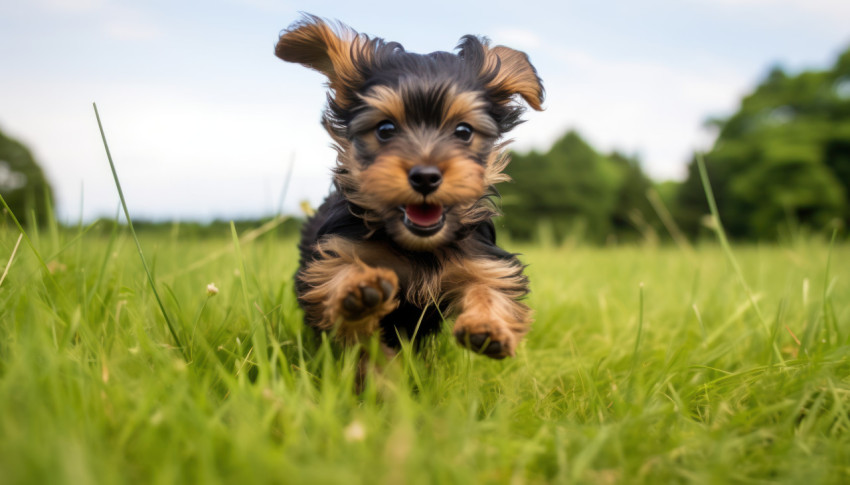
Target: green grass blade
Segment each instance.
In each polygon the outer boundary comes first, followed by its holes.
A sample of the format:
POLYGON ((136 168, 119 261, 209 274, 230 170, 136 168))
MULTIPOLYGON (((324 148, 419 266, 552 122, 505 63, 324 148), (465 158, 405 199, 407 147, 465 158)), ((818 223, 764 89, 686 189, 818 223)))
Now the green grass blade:
POLYGON ((86 306, 90 305, 93 297, 96 295, 101 285, 109 260, 111 257, 115 242, 118 236, 119 218, 118 213, 116 213, 109 239, 106 248, 104 252, 102 261, 99 267, 95 282, 91 289, 86 301, 86 306))
POLYGON ((690 260, 696 261, 696 259, 693 247, 679 227, 675 220, 656 190, 651 188, 645 193, 648 201, 677 246, 685 253, 690 260))
POLYGON ((149 285, 153 292, 161 313, 174 340, 184 357, 188 362, 188 356, 162 302, 153 277, 147 263, 139 240, 134 228, 111 154, 96 104, 93 102, 93 106, 101 136, 113 177, 119 196, 122 208, 146 275, 149 285))
POLYGON ((0 201, 3 205, 27 243, 30 248, 38 260, 40 264, 52 281, 51 274, 47 266, 45 261, 41 255, 15 215, 1 194, 0 195, 0 201))
MULTIPOLYGON (((749 300, 759 320, 762 324, 765 334, 769 340, 771 337, 771 328, 767 321, 763 315, 751 289, 744 276, 741 268, 732 250, 721 221, 712 189, 710 183, 702 154, 697 154, 697 163, 701 179, 715 227, 716 232, 723 251, 726 256, 746 293, 749 300)), ((775 342, 771 341, 771 345, 774 351, 775 356, 780 363, 784 365, 784 360, 778 346, 775 342)))
POLYGON ((639 313, 638 328, 633 351, 632 373, 633 373, 638 364, 639 358, 640 347, 644 323, 644 284, 641 282, 639 289, 639 313))
POLYGON ((11 253, 11 254, 2 274, 0 277, 0 286, 1 286, 6 277, 13 262, 21 241, 23 237, 23 234, 20 234, 11 253))
POLYGON ((278 208, 277 215, 278 218, 282 216, 284 208, 284 205, 291 181, 295 162, 295 153, 293 152, 290 158, 283 184, 279 198, 278 208))
POLYGON ((251 323, 251 337, 263 377, 267 378, 270 369, 268 355, 267 356, 268 339, 266 327, 263 323, 262 314, 258 319, 253 317, 253 310, 250 304, 248 287, 245 266, 238 235, 233 220, 230 223, 233 242, 238 260, 240 281, 242 289, 243 301, 245 311, 245 315, 251 323), (258 325, 262 328, 258 331, 256 323, 258 321, 262 322, 258 325))
POLYGON ((822 309, 825 327, 836 334, 836 341, 842 341, 839 327, 833 311, 831 311, 829 290, 830 282, 829 278, 833 252, 838 231, 834 228, 830 243, 826 266, 824 273, 824 278, 822 302, 822 309))

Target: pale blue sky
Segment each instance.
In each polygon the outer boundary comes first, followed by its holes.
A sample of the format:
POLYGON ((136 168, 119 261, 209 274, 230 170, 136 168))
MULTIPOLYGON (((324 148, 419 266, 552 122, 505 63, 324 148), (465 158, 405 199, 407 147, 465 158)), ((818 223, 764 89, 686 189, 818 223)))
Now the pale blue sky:
POLYGON ((81 194, 85 218, 115 214, 117 197, 100 141, 90 102, 97 101, 133 216, 164 219, 257 216, 276 211, 288 161, 296 158, 286 209, 294 210, 303 198, 317 205, 328 189, 334 155, 318 122, 324 98, 321 75, 272 56, 278 33, 305 11, 345 22, 358 31, 400 42, 410 51, 451 50, 463 34, 473 33, 527 52, 544 80, 548 96, 545 113, 528 113, 529 122, 514 131, 515 149, 547 149, 557 136, 574 127, 601 150, 617 149, 639 155, 647 171, 657 179, 680 178, 692 149, 709 147, 713 136, 701 124, 709 116, 729 114, 772 65, 779 63, 793 70, 826 67, 850 42, 850 0, 667 0, 635 1, 344 2, 279 2, 270 0, 174 1, 60 0, 0 0, 0 128, 30 145, 56 188, 61 217, 74 221, 79 214, 81 194))

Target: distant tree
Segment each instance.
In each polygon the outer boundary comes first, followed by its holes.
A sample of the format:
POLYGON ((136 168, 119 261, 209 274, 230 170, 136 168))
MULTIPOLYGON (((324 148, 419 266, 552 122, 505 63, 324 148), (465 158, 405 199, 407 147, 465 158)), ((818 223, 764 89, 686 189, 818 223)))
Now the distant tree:
MULTIPOLYGON (((752 94, 744 98, 737 113, 727 119, 712 121, 720 130, 715 146, 705 156, 706 166, 724 226, 731 235, 743 238, 775 238, 783 225, 792 222, 819 228, 836 218, 848 219, 848 195, 850 191, 850 49, 838 59, 833 69, 789 75, 780 68, 774 68, 752 94)), ((701 219, 708 211, 696 163, 692 160, 676 198, 675 213, 682 227, 692 235, 699 232, 701 219)))
POLYGON ((668 208, 672 206, 675 201, 679 190, 680 184, 679 182, 671 180, 667 180, 660 182, 654 182, 653 187, 660 198, 663 204, 668 208))
POLYGON ((52 190, 41 169, 26 146, 14 139, 7 136, 0 130, 0 193, 21 223, 26 224, 32 220, 31 214, 35 213, 35 223, 42 224, 47 221, 48 212, 47 203, 53 199, 52 190))
POLYGON ((646 193, 653 187, 653 183, 643 171, 638 159, 615 152, 607 156, 620 173, 620 181, 617 191, 617 198, 611 216, 611 222, 614 233, 619 239, 636 239, 639 232, 642 237, 646 237, 646 231, 657 231, 660 227, 646 193))
POLYGON ((645 226, 651 212, 645 194, 651 183, 643 173, 638 162, 621 154, 604 155, 599 153, 575 132, 570 131, 557 141, 547 153, 513 154, 508 171, 514 182, 498 186, 502 196, 502 204, 507 215, 503 222, 505 228, 517 239, 531 239, 536 237, 541 227, 547 228, 558 241, 569 235, 576 235, 592 241, 602 242, 613 236, 628 239, 637 235, 636 226, 645 226))

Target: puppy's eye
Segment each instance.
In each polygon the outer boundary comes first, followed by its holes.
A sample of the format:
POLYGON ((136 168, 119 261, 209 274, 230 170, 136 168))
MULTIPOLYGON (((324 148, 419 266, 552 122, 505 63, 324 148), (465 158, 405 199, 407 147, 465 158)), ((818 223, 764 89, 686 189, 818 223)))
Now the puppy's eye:
POLYGON ((462 141, 466 142, 470 140, 472 136, 473 132, 473 128, 469 124, 465 123, 460 123, 455 129, 454 136, 462 141))
POLYGON ((379 123, 376 128, 376 136, 380 141, 385 142, 393 138, 397 133, 397 129, 395 124, 388 120, 386 120, 379 123))

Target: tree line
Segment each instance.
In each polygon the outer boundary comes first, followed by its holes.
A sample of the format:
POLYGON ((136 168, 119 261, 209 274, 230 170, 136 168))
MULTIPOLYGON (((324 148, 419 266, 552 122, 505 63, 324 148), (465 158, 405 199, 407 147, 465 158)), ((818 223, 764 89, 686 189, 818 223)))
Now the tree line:
MULTIPOLYGON (((724 227, 730 236, 738 239, 774 240, 790 228, 807 227, 815 231, 831 231, 835 225, 845 226, 850 220, 850 48, 829 69, 791 74, 776 66, 756 88, 742 100, 738 111, 728 118, 708 120, 719 132, 711 151, 702 155, 724 227)), ((695 155, 689 163, 684 182, 655 183, 646 176, 638 159, 618 153, 601 153, 572 131, 555 142, 548 152, 515 153, 507 171, 515 181, 500 188, 504 211, 510 215, 499 222, 516 239, 533 239, 543 234, 559 240, 572 235, 596 242, 653 237, 665 233, 658 212, 668 210, 680 230, 694 239, 709 231, 706 217, 709 211, 695 155), (655 192, 655 204, 650 203, 655 192)))

